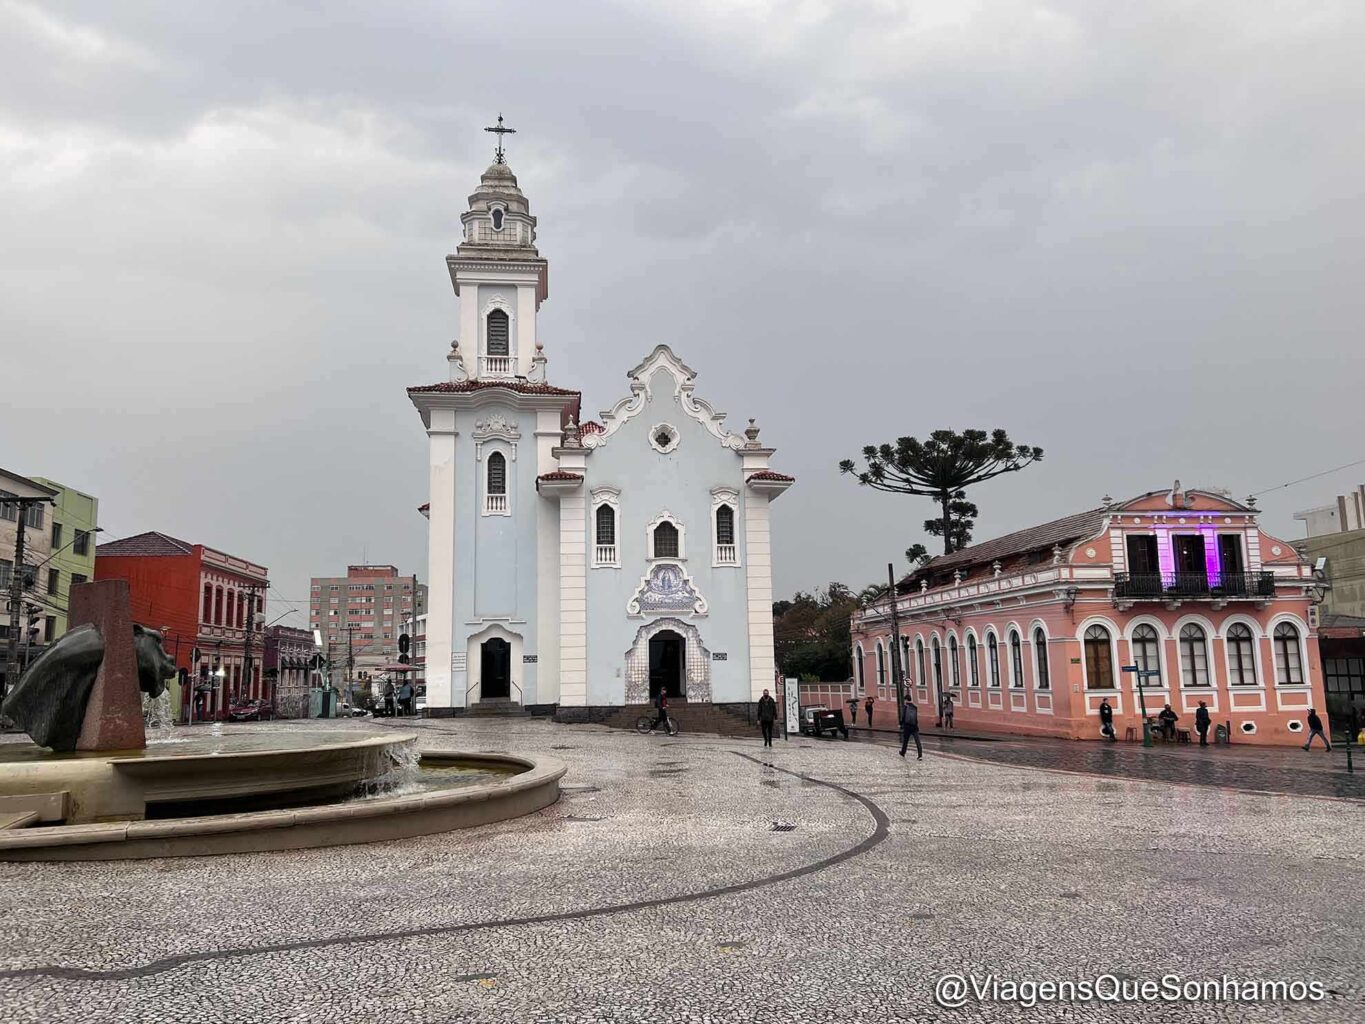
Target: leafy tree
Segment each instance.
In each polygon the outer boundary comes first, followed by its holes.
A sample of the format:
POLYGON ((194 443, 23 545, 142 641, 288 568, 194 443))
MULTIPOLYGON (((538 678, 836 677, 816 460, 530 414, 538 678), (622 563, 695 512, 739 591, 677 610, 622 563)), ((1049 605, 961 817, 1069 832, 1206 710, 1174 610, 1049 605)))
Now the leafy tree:
POLYGON ((969 541, 978 509, 966 499, 966 488, 1006 473, 1016 472, 1043 458, 1042 448, 1014 444, 1003 429, 995 429, 988 435, 985 431, 969 429, 959 433, 948 429, 934 431, 924 443, 913 437, 900 437, 895 444, 869 445, 861 451, 867 467, 859 471, 852 459, 840 462, 841 472, 855 475, 860 484, 888 492, 933 497, 940 505, 940 516, 925 522, 926 531, 943 539, 945 555, 959 549, 969 541))
POLYGON ((835 582, 816 594, 797 592, 792 599, 774 602, 774 635, 777 660, 783 674, 805 680, 844 681, 852 674, 850 619, 860 599, 845 585, 835 582))

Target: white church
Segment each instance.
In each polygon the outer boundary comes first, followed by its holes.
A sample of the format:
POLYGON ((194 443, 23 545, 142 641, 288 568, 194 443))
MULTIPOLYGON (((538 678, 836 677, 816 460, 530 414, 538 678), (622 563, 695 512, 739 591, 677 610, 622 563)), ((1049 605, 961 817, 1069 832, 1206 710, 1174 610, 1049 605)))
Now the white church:
POLYGON ((596 419, 584 418, 581 392, 552 384, 537 330, 538 311, 547 297, 548 262, 536 250, 536 221, 500 146, 462 215, 463 239, 446 263, 459 304, 458 340, 449 347, 447 380, 407 389, 429 436, 429 596, 426 631, 427 708, 432 716, 458 714, 479 705, 554 713, 563 720, 596 720, 623 706, 646 703, 662 688, 676 701, 745 704, 775 684, 769 504, 794 482, 768 467, 773 450, 761 444, 753 420, 741 434, 726 430, 723 416, 695 394, 695 372, 665 344, 656 344, 629 373, 626 391, 596 419))

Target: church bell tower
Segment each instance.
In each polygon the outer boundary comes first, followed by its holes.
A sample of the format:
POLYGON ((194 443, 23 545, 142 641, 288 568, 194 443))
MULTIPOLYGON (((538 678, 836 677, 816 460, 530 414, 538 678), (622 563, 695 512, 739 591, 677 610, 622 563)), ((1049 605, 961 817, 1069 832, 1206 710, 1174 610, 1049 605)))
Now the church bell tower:
POLYGON ((501 114, 496 125, 485 130, 499 135, 494 162, 483 172, 477 189, 469 198, 467 211, 461 215, 462 241, 446 261, 456 295, 461 299, 458 341, 450 353, 451 381, 521 380, 544 382, 545 359, 537 339, 536 322, 539 307, 548 295, 548 265, 535 248, 536 220, 506 160, 501 140, 515 130, 504 126, 501 114))

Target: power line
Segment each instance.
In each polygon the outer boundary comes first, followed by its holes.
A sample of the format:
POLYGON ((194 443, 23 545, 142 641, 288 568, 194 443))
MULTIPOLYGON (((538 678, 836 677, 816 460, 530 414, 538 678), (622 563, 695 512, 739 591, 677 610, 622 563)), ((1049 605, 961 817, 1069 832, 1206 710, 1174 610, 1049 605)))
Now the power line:
POLYGON ((1312 480, 1359 465, 1365 464, 1365 458, 1326 470, 1253 493, 1251 497, 1258 497, 1276 490, 1287 488, 1296 484, 1312 480))

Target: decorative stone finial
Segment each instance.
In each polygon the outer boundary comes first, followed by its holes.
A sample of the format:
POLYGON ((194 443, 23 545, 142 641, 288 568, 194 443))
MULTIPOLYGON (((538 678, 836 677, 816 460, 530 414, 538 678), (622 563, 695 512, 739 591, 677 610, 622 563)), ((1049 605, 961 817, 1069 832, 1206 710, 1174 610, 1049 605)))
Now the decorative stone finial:
POLYGON ((544 383, 546 379, 546 370, 547 358, 544 353, 543 344, 537 341, 527 377, 528 381, 534 383, 544 383))
POLYGON ((929 585, 927 580, 921 580, 920 589, 922 593, 927 592, 929 585))
POLYGON ((954 584, 960 584, 963 579, 963 572, 959 569, 954 571, 954 584))
POLYGON ((1056 565, 1061 563, 1063 555, 1063 550, 1060 544, 1056 544, 1053 548, 1053 564, 1056 565))
POLYGON ((581 431, 571 414, 566 421, 563 433, 563 440, 562 447, 569 448, 578 448, 582 447, 581 440, 581 431))
POLYGON ((751 418, 748 420, 749 426, 745 429, 744 434, 747 439, 746 447, 753 448, 759 447, 758 441, 760 430, 757 426, 755 419, 751 418))
POLYGON ((1114 500, 1111 495, 1106 493, 1102 498, 1102 504, 1103 508, 1108 509, 1112 507, 1114 500))
POLYGON ((998 559, 992 562, 992 569, 994 577, 998 577, 1002 575, 1002 567, 1001 563, 998 559))
POLYGON ((1248 496, 1245 500, 1246 505, 1254 509, 1256 506, 1257 500, 1257 496, 1253 494, 1248 496))
POLYGON ((447 356, 449 367, 449 381, 454 382, 460 382, 469 379, 464 363, 458 340, 452 340, 450 351, 447 356))

